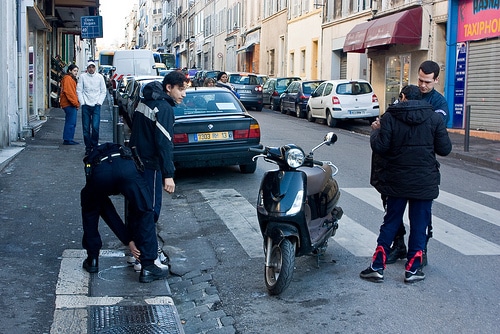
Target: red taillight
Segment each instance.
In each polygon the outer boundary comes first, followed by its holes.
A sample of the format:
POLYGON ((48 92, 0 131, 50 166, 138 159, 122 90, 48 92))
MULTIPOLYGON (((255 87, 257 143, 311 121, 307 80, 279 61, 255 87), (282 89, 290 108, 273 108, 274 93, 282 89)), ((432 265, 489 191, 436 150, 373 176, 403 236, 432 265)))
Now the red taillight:
POLYGON ((235 140, 242 139, 246 139, 248 138, 249 130, 247 129, 243 129, 245 130, 234 130, 233 133, 233 137, 235 140))
POLYGON ((374 95, 373 93, 372 98, 372 103, 377 103, 378 101, 378 99, 375 93, 374 95))
POLYGON ((259 124, 251 124, 250 127, 249 138, 260 138, 260 128, 259 124))
POLYGON ((255 87, 254 90, 258 92, 262 92, 262 86, 259 85, 255 87))
POLYGON ((257 124, 251 124, 249 129, 238 130, 234 130, 233 132, 233 136, 234 140, 243 139, 260 138, 260 126, 257 124))
POLYGON ((335 104, 340 104, 340 101, 338 97, 334 96, 332 96, 332 102, 335 106, 335 104))
POLYGON ((279 95, 277 91, 273 91, 272 97, 273 96, 278 96, 279 95))
POLYGON ((303 95, 299 96, 299 99, 302 100, 306 100, 309 98, 307 96, 303 95))
POLYGON ((174 144, 184 143, 188 143, 188 135, 185 133, 181 133, 179 134, 174 134, 174 144))

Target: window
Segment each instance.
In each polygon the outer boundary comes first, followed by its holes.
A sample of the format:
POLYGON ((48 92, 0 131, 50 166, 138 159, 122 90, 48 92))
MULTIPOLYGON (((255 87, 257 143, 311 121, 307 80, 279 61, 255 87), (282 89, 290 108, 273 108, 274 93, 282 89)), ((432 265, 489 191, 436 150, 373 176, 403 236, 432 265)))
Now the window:
POLYGON ((399 93, 403 86, 407 85, 409 81, 410 55, 402 55, 398 56, 392 56, 386 58, 386 92, 385 101, 388 105, 394 103, 397 98, 398 100, 399 93))
POLYGON ((300 70, 301 74, 305 74, 306 70, 305 68, 306 64, 306 50, 304 49, 302 50, 301 51, 300 66, 300 70))
POLYGON ((294 72, 294 54, 292 51, 290 54, 290 73, 293 74, 294 72))
POLYGON ((268 71, 269 75, 274 75, 275 71, 275 51, 274 49, 270 49, 268 53, 268 71))

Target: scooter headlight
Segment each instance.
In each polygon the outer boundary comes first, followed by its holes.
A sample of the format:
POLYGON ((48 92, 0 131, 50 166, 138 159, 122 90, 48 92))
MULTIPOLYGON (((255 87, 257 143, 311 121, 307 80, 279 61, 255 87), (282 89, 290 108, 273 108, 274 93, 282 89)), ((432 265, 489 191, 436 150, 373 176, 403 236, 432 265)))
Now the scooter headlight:
POLYGON ((290 148, 286 153, 286 160, 288 165, 292 168, 296 168, 300 167, 304 163, 305 155, 303 151, 301 149, 297 148, 290 148))

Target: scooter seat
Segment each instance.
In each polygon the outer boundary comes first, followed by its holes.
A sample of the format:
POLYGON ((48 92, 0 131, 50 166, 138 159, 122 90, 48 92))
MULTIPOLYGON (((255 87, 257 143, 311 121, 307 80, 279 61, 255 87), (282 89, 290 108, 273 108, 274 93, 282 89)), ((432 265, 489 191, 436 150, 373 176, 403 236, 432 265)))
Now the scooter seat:
POLYGON ((331 167, 327 164, 323 164, 322 166, 304 167, 298 168, 298 169, 306 174, 307 178, 307 194, 310 195, 316 194, 320 192, 324 189, 325 185, 330 177, 332 173, 331 167))

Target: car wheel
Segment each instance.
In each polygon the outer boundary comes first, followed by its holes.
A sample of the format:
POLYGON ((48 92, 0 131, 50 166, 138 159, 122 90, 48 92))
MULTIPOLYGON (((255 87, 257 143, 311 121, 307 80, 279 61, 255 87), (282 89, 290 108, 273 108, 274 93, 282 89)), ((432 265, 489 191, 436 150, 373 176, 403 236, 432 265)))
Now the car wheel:
POLYGON ((263 107, 261 104, 260 106, 256 107, 255 108, 256 111, 262 111, 263 107))
POLYGON ((337 120, 333 118, 330 111, 328 110, 327 109, 326 121, 327 125, 332 128, 336 126, 337 122, 337 120))
POLYGON ((376 118, 378 117, 371 117, 367 119, 370 126, 375 120, 376 122, 376 118))
POLYGON ((315 122, 315 118, 312 116, 312 112, 311 112, 310 108, 307 108, 307 120, 310 122, 315 122))
POLYGON ((257 163, 255 160, 255 162, 248 164, 243 165, 239 165, 241 173, 250 174, 255 172, 257 167, 257 163))
POLYGON ((276 99, 273 99, 272 106, 272 110, 277 111, 279 111, 280 105, 280 103, 276 103, 275 100, 276 99))
POLYGON ((295 113, 297 118, 304 118, 304 116, 299 104, 295 104, 295 113))
POLYGON ((282 114, 287 114, 287 112, 284 106, 283 101, 280 101, 280 109, 282 114))

